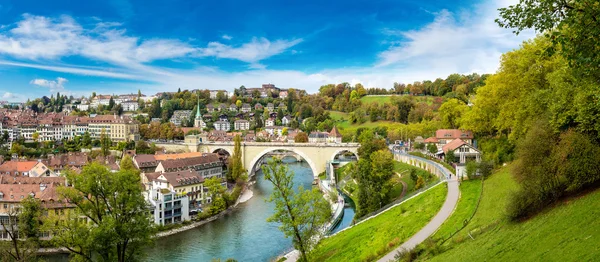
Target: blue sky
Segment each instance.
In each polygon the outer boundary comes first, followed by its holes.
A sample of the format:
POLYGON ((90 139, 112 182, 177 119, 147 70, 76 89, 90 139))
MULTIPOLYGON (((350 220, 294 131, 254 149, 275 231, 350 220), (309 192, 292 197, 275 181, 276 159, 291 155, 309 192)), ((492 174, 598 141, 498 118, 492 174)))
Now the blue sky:
POLYGON ((181 89, 232 89, 241 85, 252 87, 271 82, 282 88, 292 87, 314 92, 323 84, 344 82, 361 83, 368 87, 391 87, 394 82, 409 82, 446 76, 451 73, 492 73, 497 69, 501 53, 515 48, 532 34, 512 35, 510 31, 498 28, 493 21, 497 16, 497 8, 510 5, 514 0, 488 1, 413 1, 403 0, 381 1, 279 1, 177 1, 132 0, 126 1, 0 0, 0 100, 20 101, 57 92, 81 96, 92 92, 116 94, 141 91, 146 94, 181 89))

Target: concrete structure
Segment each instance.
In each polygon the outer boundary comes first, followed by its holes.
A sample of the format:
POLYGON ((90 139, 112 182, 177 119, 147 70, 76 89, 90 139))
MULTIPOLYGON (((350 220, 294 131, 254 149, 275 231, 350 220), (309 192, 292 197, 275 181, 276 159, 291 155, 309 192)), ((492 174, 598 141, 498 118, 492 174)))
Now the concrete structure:
POLYGON ((229 98, 229 92, 225 90, 212 90, 208 91, 210 92, 210 98, 213 99, 217 99, 217 96, 219 92, 222 92, 226 98, 229 98))
POLYGON ((213 125, 215 129, 215 130, 220 131, 229 131, 231 127, 230 123, 227 121, 216 121, 213 125))
POLYGON ((177 126, 181 126, 183 122, 188 122, 192 113, 192 110, 175 110, 170 120, 170 122, 176 125, 177 126))
POLYGON ((123 111, 137 111, 139 107, 139 105, 137 101, 129 100, 131 101, 125 101, 121 103, 121 104, 123 111))
POLYGON ((160 225, 166 225, 174 223, 178 223, 183 221, 190 220, 189 211, 189 199, 187 195, 178 194, 174 191, 168 188, 165 182, 165 185, 160 184, 156 187, 154 187, 148 192, 145 195, 147 201, 151 206, 150 214, 152 215, 154 223, 160 225))
MULTIPOLYGON (((269 143, 265 142, 243 142, 241 147, 243 166, 248 170, 250 175, 253 175, 255 170, 266 154, 277 150, 286 151, 290 151, 299 155, 308 163, 312 170, 315 177, 320 173, 325 171, 327 161, 333 160, 336 155, 346 152, 351 152, 356 154, 360 145, 357 143, 341 143, 337 144, 327 143, 293 143, 273 142, 269 143)), ((178 152, 182 151, 211 153, 223 150, 232 156, 234 149, 234 142, 205 142, 200 135, 192 135, 185 138, 185 143, 157 143, 156 145, 164 148, 168 151, 178 152)))
POLYGON ((250 129, 250 125, 249 121, 245 120, 236 120, 234 123, 234 129, 237 130, 248 130, 250 129))

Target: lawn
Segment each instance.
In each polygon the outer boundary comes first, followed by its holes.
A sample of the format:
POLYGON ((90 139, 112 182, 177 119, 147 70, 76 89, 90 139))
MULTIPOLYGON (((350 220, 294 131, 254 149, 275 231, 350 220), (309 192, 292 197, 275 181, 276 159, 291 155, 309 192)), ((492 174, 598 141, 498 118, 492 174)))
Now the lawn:
POLYGON ((590 261, 597 260, 600 255, 600 224, 597 220, 600 216, 600 190, 596 190, 585 195, 564 200, 540 214, 525 221, 517 223, 510 222, 503 216, 509 193, 516 186, 509 173, 509 168, 504 168, 485 181, 484 192, 478 211, 470 224, 454 238, 450 244, 451 249, 432 258, 436 261, 590 261), (470 231, 473 240, 467 235, 470 231))
POLYGON ((372 261, 384 255, 391 250, 405 241, 427 224, 440 209, 446 197, 447 189, 446 183, 437 186, 424 193, 397 206, 375 217, 326 239, 323 239, 316 249, 312 251, 310 257, 311 261, 372 261))
MULTIPOLYGON (((369 95, 361 97, 361 101, 363 105, 375 102, 381 104, 387 103, 391 102, 391 100, 393 96, 367 96, 369 95)), ((417 103, 421 103, 423 102, 427 104, 427 105, 431 105, 433 104, 436 97, 437 96, 412 96, 413 100, 417 103)), ((402 95, 405 96, 409 96, 407 95, 402 95)))
POLYGON ((461 182, 460 187, 460 198, 456 208, 452 214, 448 219, 438 230, 433 237, 441 239, 447 238, 462 227, 465 220, 469 219, 475 210, 477 202, 480 196, 481 190, 481 180, 477 179, 475 180, 469 180, 461 182))
POLYGON ((376 102, 380 104, 387 103, 391 101, 391 97, 393 96, 364 96, 360 99, 363 105, 371 103, 376 102))

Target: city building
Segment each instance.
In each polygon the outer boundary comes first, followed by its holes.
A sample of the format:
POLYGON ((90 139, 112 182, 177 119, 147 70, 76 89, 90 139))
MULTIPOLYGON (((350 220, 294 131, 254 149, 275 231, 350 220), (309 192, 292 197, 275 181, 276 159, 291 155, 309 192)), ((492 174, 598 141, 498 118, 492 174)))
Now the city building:
POLYGON ((205 179, 213 177, 224 178, 223 169, 223 162, 219 158, 218 154, 212 153, 206 153, 199 156, 187 158, 171 159, 161 160, 156 168, 155 172, 175 172, 187 170, 191 170, 195 171, 198 175, 205 179))
POLYGON ((292 117, 288 115, 287 115, 283 117, 282 120, 282 125, 287 126, 289 126, 292 120, 292 117))
POLYGON ((208 112, 212 112, 211 113, 215 111, 215 108, 213 104, 208 104, 206 107, 208 112))
POLYGON ((269 119, 265 120, 265 127, 268 127, 275 126, 275 122, 276 122, 274 118, 267 118, 269 119))
POLYGON ((202 114, 201 116, 200 108, 199 99, 198 99, 197 109, 194 122, 194 127, 200 128, 201 129, 205 129, 207 126, 203 119, 202 114))
POLYGON ((244 113, 248 113, 250 112, 252 108, 251 108, 250 104, 245 103, 243 104, 242 105, 241 111, 244 113))
POLYGON ((327 141, 330 143, 342 143, 342 136, 340 132, 338 130, 336 126, 334 126, 330 132, 328 136, 328 137, 327 141))
POLYGON ((255 110, 262 110, 263 109, 263 105, 259 103, 256 103, 254 106, 255 110))
POLYGON ((166 225, 190 220, 189 211, 189 199, 187 195, 183 194, 178 194, 167 186, 169 183, 164 177, 160 177, 158 182, 153 181, 153 185, 158 184, 150 189, 151 190, 145 192, 145 196, 146 200, 151 206, 150 210, 154 223, 158 225, 166 225))
POLYGON ((139 107, 139 105, 137 101, 129 100, 127 101, 123 101, 125 102, 120 103, 122 107, 123 111, 137 111, 139 107))
POLYGON ((170 120, 170 122, 177 126, 181 126, 183 122, 184 123, 187 123, 190 119, 191 113, 192 115, 192 110, 175 110, 170 120))
POLYGON ((45 164, 40 161, 27 161, 11 160, 5 162, 0 165, 0 174, 5 175, 19 176, 38 177, 54 177, 58 175, 48 168, 45 164))
POLYGON ((229 121, 225 121, 221 120, 220 121, 216 121, 213 125, 215 129, 215 130, 220 131, 229 131, 231 127, 229 121))
POLYGON ((264 129, 268 134, 272 136, 276 136, 278 137, 282 136, 283 130, 284 127, 278 126, 268 126, 270 127, 265 127, 264 129))
POLYGON ((250 122, 246 120, 236 120, 234 123, 234 129, 237 130, 249 130, 250 128, 250 122))
POLYGON ((225 90, 211 90, 209 91, 210 93, 210 98, 213 99, 217 99, 219 91, 220 92, 222 92, 225 97, 225 98, 229 98, 229 92, 225 90))
POLYGON ((467 162, 471 161, 480 162, 481 158, 481 152, 469 143, 459 138, 457 138, 445 144, 442 148, 443 153, 445 158, 447 154, 453 153, 458 160, 456 164, 456 170, 455 174, 459 179, 463 178, 467 178, 466 170, 466 166, 467 162))
POLYGON ((273 112, 274 110, 274 104, 272 103, 268 103, 267 105, 267 109, 269 112, 273 112))
POLYGON ((279 98, 284 99, 286 99, 288 96, 288 90, 281 89, 279 93, 279 98))
POLYGON ((238 109, 235 103, 232 103, 229 107, 229 111, 236 112, 237 112, 238 109))
POLYGON ((309 134, 309 143, 327 143, 329 135, 329 133, 325 132, 320 132, 314 131, 309 134))

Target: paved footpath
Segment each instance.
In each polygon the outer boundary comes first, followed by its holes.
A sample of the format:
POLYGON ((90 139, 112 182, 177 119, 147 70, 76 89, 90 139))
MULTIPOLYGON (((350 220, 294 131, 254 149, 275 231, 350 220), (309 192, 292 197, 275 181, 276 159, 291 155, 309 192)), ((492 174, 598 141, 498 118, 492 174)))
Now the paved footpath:
POLYGON ((441 209, 431 221, 423 228, 399 247, 389 253, 378 261, 381 262, 395 261, 394 255, 395 256, 399 250, 410 250, 427 239, 429 237, 436 232, 439 227, 450 217, 458 201, 460 192, 459 191, 458 182, 454 176, 449 180, 447 181, 448 191, 446 199, 441 209))

